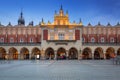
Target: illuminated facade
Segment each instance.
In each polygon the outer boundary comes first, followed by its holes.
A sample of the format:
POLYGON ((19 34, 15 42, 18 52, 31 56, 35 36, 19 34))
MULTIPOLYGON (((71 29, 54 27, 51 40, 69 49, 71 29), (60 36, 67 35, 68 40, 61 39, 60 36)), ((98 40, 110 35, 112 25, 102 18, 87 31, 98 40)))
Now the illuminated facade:
POLYGON ((60 11, 59 9, 59 13, 58 15, 56 11, 54 17, 54 21, 52 24, 49 20, 48 23, 45 23, 43 19, 39 25, 33 26, 33 21, 30 22, 28 26, 25 26, 25 21, 23 17, 23 13, 21 11, 21 14, 18 20, 18 25, 12 26, 10 22, 7 26, 0 24, 0 59, 12 59, 16 60, 21 59, 19 60, 28 59, 108 59, 114 56, 115 55, 120 55, 120 25, 118 22, 116 26, 111 26, 109 22, 107 26, 104 26, 99 23, 95 26, 92 26, 89 22, 88 26, 85 26, 83 25, 81 19, 79 23, 76 23, 75 21, 72 23, 69 22, 69 16, 67 11, 65 15, 61 5, 60 11))

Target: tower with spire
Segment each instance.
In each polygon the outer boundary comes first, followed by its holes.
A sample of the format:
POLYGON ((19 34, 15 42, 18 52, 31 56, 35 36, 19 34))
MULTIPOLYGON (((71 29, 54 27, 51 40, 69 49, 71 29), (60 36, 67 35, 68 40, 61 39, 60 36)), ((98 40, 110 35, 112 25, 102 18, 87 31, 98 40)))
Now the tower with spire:
POLYGON ((25 25, 25 21, 23 16, 23 12, 21 10, 20 16, 18 20, 18 25, 25 25))
POLYGON ((59 13, 58 15, 56 11, 55 10, 54 21, 54 25, 68 25, 69 23, 69 19, 68 12, 67 10, 66 15, 64 15, 64 11, 62 5, 61 6, 59 12, 59 13))
POLYGON ((62 16, 64 15, 64 10, 63 12, 62 4, 59 12, 59 15, 62 16))

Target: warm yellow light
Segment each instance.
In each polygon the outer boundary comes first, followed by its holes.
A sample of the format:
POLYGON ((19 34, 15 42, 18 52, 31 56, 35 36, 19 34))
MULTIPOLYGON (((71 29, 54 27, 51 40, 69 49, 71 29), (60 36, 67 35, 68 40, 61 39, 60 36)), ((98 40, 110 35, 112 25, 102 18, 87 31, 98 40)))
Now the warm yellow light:
POLYGON ((58 40, 58 36, 56 34, 54 38, 56 40, 58 40))
POLYGON ((65 36, 65 40, 68 40, 69 38, 69 36, 65 36))

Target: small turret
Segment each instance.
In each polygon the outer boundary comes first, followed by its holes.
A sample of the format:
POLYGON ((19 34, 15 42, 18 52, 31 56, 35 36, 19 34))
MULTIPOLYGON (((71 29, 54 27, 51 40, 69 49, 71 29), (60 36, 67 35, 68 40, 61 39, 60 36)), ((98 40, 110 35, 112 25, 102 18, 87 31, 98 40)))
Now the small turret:
POLYGON ((8 24, 8 26, 12 26, 10 21, 8 24))
POLYGON ((33 26, 34 24, 32 20, 29 24, 29 25, 33 26))
POLYGON ((63 9, 61 4, 60 10, 64 10, 63 9))
POLYGON ((117 24, 118 25, 120 25, 119 21, 117 24))
POLYGON ((91 23, 89 21, 88 26, 91 26, 91 23))
POLYGON ((22 11, 21 10, 20 16, 18 20, 18 25, 25 25, 25 20, 24 20, 22 11))
POLYGON ((48 25, 52 24, 50 23, 52 22, 48 21, 48 25))
POLYGON ((43 25, 45 24, 43 18, 42 19, 42 20, 40 24, 43 25))
POLYGON ((80 17, 79 24, 82 25, 82 21, 80 17))
POLYGON ((61 4, 60 13, 59 11, 60 16, 63 16, 64 14, 63 9, 61 4))
POLYGON ((107 26, 111 26, 112 25, 108 22, 107 26))
POLYGON ((99 21, 98 23, 99 27, 101 24, 99 21))

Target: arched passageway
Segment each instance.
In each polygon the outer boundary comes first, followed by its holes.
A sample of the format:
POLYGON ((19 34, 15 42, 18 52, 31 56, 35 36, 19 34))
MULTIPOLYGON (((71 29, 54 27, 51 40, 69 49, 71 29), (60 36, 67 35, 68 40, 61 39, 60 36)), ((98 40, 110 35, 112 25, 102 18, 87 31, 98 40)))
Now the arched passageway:
POLYGON ((110 47, 106 50, 106 54, 104 55, 106 55, 106 59, 109 59, 114 57, 115 56, 115 52, 114 48, 110 47))
POLYGON ((103 49, 99 47, 95 49, 94 54, 94 59, 104 59, 103 49))
POLYGON ((54 51, 52 48, 48 48, 47 50, 46 48, 45 55, 47 60, 53 60, 55 56, 54 51))
POLYGON ((25 59, 25 60, 29 59, 29 50, 27 48, 23 47, 20 51, 21 57, 21 59, 25 59))
POLYGON ((34 60, 35 59, 40 60, 41 56, 41 53, 39 49, 35 47, 35 48, 32 49, 31 59, 34 60))
POLYGON ((69 54, 68 59, 78 59, 78 52, 76 48, 72 48, 69 50, 69 54))
POLYGON ((61 60, 65 60, 66 58, 66 50, 63 48, 59 48, 57 51, 57 59, 61 60))
POLYGON ((0 47, 0 60, 5 60, 6 58, 6 50, 2 47, 0 47))
POLYGON ((120 47, 117 51, 117 55, 120 55, 120 47))
POLYGON ((9 59, 18 60, 18 52, 16 48, 13 47, 9 49, 9 59))
POLYGON ((91 49, 87 47, 87 48, 84 49, 82 53, 82 59, 92 59, 92 53, 91 49))

